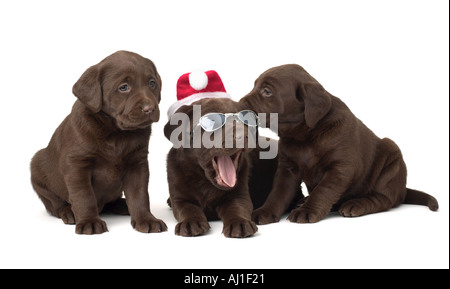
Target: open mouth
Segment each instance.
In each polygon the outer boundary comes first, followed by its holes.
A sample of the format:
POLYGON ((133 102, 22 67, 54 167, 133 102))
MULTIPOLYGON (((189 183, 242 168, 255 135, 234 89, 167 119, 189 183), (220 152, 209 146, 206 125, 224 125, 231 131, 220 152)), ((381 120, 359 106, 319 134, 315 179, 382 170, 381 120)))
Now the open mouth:
POLYGON ((218 185, 227 188, 232 188, 236 185, 237 179, 237 171, 239 160, 242 150, 238 150, 235 154, 229 156, 225 155, 216 156, 212 160, 213 167, 216 173, 216 177, 215 179, 218 185))

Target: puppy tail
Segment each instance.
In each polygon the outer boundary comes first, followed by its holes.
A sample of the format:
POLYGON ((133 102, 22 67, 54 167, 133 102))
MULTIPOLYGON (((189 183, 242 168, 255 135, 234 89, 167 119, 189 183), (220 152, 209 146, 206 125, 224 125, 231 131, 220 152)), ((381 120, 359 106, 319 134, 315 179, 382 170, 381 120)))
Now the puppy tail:
POLYGON ((406 197, 404 203, 407 204, 411 204, 428 206, 429 209, 433 211, 437 211, 439 207, 438 202, 433 196, 429 195, 428 194, 421 191, 411 189, 407 188, 407 192, 406 197))

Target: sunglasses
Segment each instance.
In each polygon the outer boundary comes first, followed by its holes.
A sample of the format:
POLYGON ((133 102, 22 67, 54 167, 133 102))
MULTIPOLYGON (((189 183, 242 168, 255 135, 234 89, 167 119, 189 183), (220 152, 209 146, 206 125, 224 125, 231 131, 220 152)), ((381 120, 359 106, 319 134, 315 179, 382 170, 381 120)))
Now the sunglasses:
POLYGON ((199 123, 197 125, 201 126, 206 132, 213 132, 219 129, 224 126, 229 116, 233 116, 236 120, 241 122, 245 125, 252 127, 255 127, 259 125, 259 119, 255 112, 248 110, 244 110, 237 113, 210 113, 206 114, 199 119, 199 123))

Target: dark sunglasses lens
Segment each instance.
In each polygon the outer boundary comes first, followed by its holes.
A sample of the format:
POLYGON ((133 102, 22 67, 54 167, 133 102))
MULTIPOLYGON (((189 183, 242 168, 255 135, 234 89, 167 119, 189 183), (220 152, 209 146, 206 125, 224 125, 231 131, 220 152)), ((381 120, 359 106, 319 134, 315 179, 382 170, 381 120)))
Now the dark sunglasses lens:
POLYGON ((253 111, 248 111, 242 111, 238 113, 238 116, 241 121, 245 124, 249 126, 254 126, 258 125, 257 116, 253 111))
POLYGON ((201 116, 200 123, 201 127, 206 131, 210 132, 216 130, 225 124, 225 115, 221 114, 210 114, 202 117, 201 116))

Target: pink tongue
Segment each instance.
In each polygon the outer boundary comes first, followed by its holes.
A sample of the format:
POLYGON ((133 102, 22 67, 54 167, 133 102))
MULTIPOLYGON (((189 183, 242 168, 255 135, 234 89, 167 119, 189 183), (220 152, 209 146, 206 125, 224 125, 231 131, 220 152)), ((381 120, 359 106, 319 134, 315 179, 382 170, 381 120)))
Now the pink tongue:
POLYGON ((230 187, 234 187, 236 183, 236 170, 233 163, 232 159, 228 156, 217 156, 216 160, 217 160, 218 169, 220 176, 224 183, 230 187))

